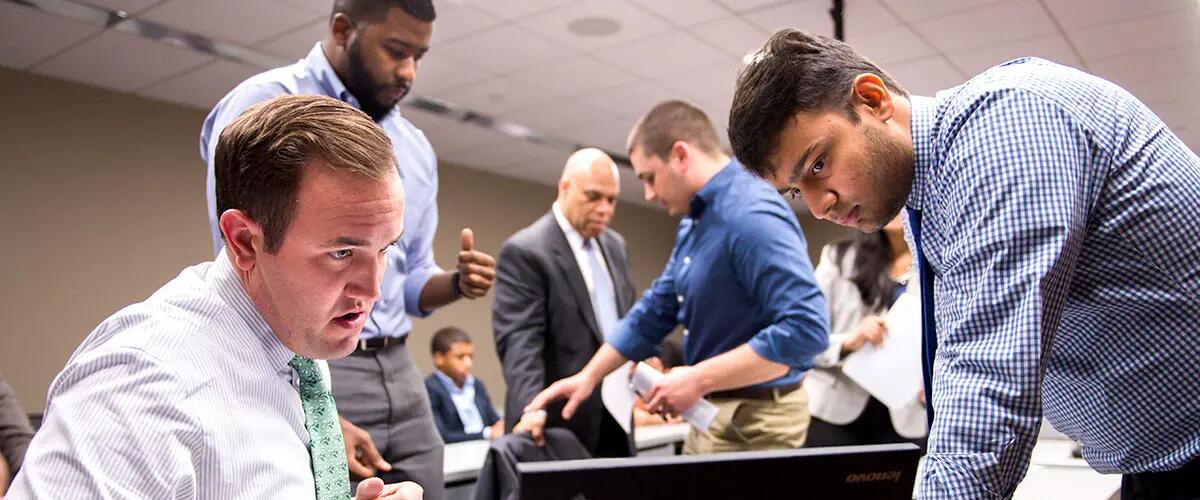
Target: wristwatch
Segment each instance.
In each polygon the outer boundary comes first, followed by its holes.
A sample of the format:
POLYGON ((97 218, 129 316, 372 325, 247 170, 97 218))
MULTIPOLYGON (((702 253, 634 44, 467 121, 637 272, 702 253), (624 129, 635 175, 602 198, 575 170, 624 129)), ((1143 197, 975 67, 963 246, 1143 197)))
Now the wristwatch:
POLYGON ((460 281, 461 275, 461 271, 455 270, 452 276, 452 281, 451 286, 455 297, 462 297, 463 295, 461 289, 460 281))

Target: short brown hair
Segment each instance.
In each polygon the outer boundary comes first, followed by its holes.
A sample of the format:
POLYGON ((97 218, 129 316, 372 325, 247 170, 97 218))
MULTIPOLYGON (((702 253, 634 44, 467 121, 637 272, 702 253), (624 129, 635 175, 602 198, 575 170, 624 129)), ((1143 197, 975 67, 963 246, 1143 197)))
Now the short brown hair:
POLYGON ((638 120, 630 134, 627 144, 628 153, 632 154, 635 149, 641 148, 646 156, 652 155, 665 160, 669 155, 674 143, 681 140, 696 145, 709 155, 715 155, 721 152, 721 146, 714 126, 705 113, 696 106, 682 100, 668 100, 655 105, 649 112, 638 120))
POLYGON ((752 61, 739 73, 729 119, 729 138, 735 156, 752 172, 764 177, 774 170, 767 159, 776 152, 782 132, 797 113, 842 110, 853 124, 858 122, 858 116, 852 108, 851 89, 854 79, 862 73, 875 74, 894 93, 907 96, 907 92, 890 76, 875 64, 841 41, 787 27, 778 31, 752 56, 752 61))
POLYGON ((431 354, 445 354, 449 352, 453 344, 462 342, 470 344, 472 341, 468 334, 460 328, 453 326, 448 326, 442 328, 435 332, 431 340, 431 354))
POLYGON ((305 167, 320 159, 332 170, 353 172, 375 179, 382 179, 397 172, 390 141, 382 129, 363 112, 343 102, 325 96, 305 95, 286 95, 253 105, 222 130, 214 153, 214 167, 217 216, 231 209, 239 209, 263 228, 267 253, 275 253, 282 243, 284 234, 295 214, 296 196, 305 167))

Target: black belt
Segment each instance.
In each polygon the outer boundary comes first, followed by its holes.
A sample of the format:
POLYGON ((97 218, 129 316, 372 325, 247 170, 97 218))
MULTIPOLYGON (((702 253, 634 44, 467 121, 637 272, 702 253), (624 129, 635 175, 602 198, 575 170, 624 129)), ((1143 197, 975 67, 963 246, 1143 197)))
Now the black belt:
POLYGON ((776 399, 776 393, 780 397, 787 395, 801 387, 801 383, 797 382, 789 385, 768 388, 758 387, 750 387, 710 393, 707 398, 728 398, 762 400, 769 401, 776 399))
POLYGON ((360 339, 356 346, 356 352, 372 352, 381 350, 389 347, 398 345, 402 346, 406 343, 407 335, 400 337, 376 337, 368 339, 360 339))

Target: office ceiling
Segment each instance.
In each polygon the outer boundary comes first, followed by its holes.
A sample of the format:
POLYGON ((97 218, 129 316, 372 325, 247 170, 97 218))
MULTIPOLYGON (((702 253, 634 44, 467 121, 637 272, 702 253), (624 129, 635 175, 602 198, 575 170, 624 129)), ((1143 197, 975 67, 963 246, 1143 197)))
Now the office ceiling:
MULTIPOLYGON (((413 92, 531 128, 537 133, 623 153, 625 136, 638 115, 660 100, 679 97, 698 103, 724 131, 734 79, 743 56, 778 28, 792 26, 832 35, 828 0, 439 0, 432 49, 421 65, 413 92), (601 30, 617 30, 603 36, 584 36, 569 28, 574 23, 601 30)), ((1117 82, 1146 102, 1195 150, 1200 141, 1200 101, 1191 94, 1200 71, 1200 3, 1193 0, 846 0, 846 40, 894 75, 914 94, 929 94, 1012 57, 1034 55, 1075 66, 1117 82)), ((270 64, 236 62, 40 10, 15 0, 0 0, 0 65, 206 110, 234 85, 270 64)), ((283 63, 303 57, 324 34, 331 0, 77 0, 84 3, 263 53, 283 63)), ((405 115, 424 129, 442 160, 544 184, 553 184, 569 151, 562 147, 538 144, 418 109, 404 108, 405 115)), ((641 190, 632 175, 623 175, 623 199, 640 202, 641 190)))

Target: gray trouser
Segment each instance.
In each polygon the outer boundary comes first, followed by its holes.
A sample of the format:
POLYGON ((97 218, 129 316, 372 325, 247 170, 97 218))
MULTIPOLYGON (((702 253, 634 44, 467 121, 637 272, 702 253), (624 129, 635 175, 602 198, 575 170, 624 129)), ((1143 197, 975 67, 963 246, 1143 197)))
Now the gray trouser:
POLYGON ((393 471, 378 474, 385 482, 414 481, 424 488, 424 500, 444 500, 443 442, 435 427, 422 377, 404 345, 398 345, 371 352, 355 352, 345 358, 330 361, 333 394, 340 415, 369 433, 373 442, 385 460, 392 464, 393 471))

